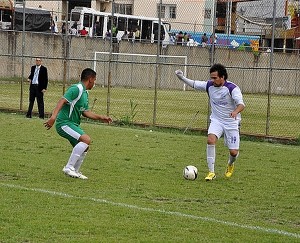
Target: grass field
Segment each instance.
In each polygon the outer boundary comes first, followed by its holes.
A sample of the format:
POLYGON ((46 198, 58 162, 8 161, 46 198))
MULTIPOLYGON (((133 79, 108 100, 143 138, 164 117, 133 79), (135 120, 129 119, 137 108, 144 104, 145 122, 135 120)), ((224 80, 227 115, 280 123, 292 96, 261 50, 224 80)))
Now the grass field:
POLYGON ((82 167, 83 173, 88 176, 89 180, 74 179, 64 176, 61 170, 68 158, 71 148, 67 141, 59 137, 53 128, 48 131, 44 128, 41 119, 25 119, 22 115, 0 113, 1 135, 0 191, 2 196, 0 202, 0 242, 300 242, 300 182, 299 178, 300 166, 300 151, 298 146, 242 141, 240 155, 236 164, 235 174, 230 180, 223 177, 227 159, 227 152, 222 139, 217 146, 217 158, 216 167, 217 179, 211 182, 205 182, 204 177, 207 171, 205 150, 206 146, 206 137, 175 132, 162 132, 154 130, 124 128, 91 123, 82 124, 83 129, 91 136, 93 141, 88 155, 82 167), (182 171, 187 164, 198 166, 199 176, 195 181, 183 180, 182 171))
MULTIPOLYGON (((157 106, 156 123, 164 125, 185 128, 187 127, 205 129, 207 128, 208 100, 207 93, 203 92, 172 90, 159 90, 157 96, 157 106)), ((111 89, 110 110, 110 114, 116 120, 122 117, 131 115, 130 100, 136 105, 136 115, 134 119, 135 122, 152 124, 153 120, 154 100, 154 89, 134 89, 115 87, 111 89)), ((300 140, 300 126, 298 126, 300 110, 300 96, 285 96, 275 95, 271 97, 271 103, 269 131, 268 135, 280 137, 290 137, 300 140)), ((246 104, 246 108, 242 115, 242 123, 241 132, 247 134, 266 135, 267 110, 268 98, 266 94, 244 94, 244 100, 246 104)), ((20 84, 0 84, 0 108, 20 109, 20 84)), ((95 112, 106 113, 107 107, 107 88, 97 87, 90 92, 90 107, 93 107, 95 112)), ((58 100, 63 95, 62 86, 50 84, 49 89, 45 97, 45 110, 50 113, 54 108, 58 100)), ((28 106, 28 83, 24 87, 24 95, 22 105, 23 111, 26 111, 28 106)), ((36 103, 33 109, 37 110, 36 103)))

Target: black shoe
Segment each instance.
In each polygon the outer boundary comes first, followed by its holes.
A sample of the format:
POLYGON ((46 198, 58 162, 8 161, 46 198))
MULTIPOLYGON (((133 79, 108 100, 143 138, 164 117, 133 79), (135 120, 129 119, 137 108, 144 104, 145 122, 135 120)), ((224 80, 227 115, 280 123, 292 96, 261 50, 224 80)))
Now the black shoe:
POLYGON ((44 117, 39 117, 40 119, 44 119, 44 117))
POLYGON ((30 115, 26 115, 26 118, 32 118, 32 116, 30 115))

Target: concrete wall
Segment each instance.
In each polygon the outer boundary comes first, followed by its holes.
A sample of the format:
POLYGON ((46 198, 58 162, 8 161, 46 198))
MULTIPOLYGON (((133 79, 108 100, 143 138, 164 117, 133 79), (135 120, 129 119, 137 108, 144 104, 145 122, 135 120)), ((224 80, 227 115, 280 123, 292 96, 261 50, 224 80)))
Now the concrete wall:
MULTIPOLYGON (((103 85, 107 84, 109 68, 109 55, 102 54, 97 56, 97 62, 94 62, 95 52, 110 52, 110 42, 102 39, 81 37, 70 37, 66 40, 62 35, 44 34, 26 32, 23 39, 22 32, 15 32, 0 31, 0 40, 1 44, 0 55, 0 77, 22 77, 22 67, 25 67, 24 77, 28 77, 29 67, 35 63, 35 57, 42 57, 44 65, 49 69, 49 76, 52 81, 61 82, 65 76, 69 80, 78 80, 82 69, 86 67, 96 67, 98 84, 103 85), (68 55, 68 59, 63 58, 68 55)), ((271 81, 271 92, 277 94, 300 95, 300 60, 299 55, 288 53, 275 53, 272 73, 270 69, 270 53, 262 53, 256 60, 252 52, 216 48, 215 55, 215 61, 224 64, 228 69, 229 79, 239 85, 245 93, 266 93, 271 81)), ((178 69, 184 70, 184 58, 160 58, 161 65, 156 65, 156 56, 146 58, 146 54, 157 55, 157 45, 149 43, 134 43, 127 41, 123 41, 118 45, 114 46, 113 52, 138 54, 145 54, 141 56, 112 56, 111 70, 113 86, 121 86, 145 88, 154 87, 156 78, 156 71, 159 71, 158 87, 166 89, 183 89, 182 83, 175 81, 174 71, 178 69)), ((169 46, 161 51, 163 55, 178 56, 186 56, 188 64, 186 68, 188 77, 192 79, 205 80, 209 79, 210 53, 209 48, 178 46, 169 46)))

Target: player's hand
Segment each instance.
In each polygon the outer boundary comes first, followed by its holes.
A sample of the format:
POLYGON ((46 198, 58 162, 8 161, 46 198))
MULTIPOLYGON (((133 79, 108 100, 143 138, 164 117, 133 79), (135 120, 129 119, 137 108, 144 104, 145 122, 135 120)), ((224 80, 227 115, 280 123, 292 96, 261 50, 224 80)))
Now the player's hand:
POLYGON ((176 74, 178 78, 182 80, 184 76, 182 71, 180 70, 176 70, 175 73, 176 74))
POLYGON ((175 73, 179 78, 182 78, 183 76, 183 72, 180 70, 176 70, 175 73))
POLYGON ((236 119, 238 114, 237 112, 231 112, 230 115, 230 117, 236 119))
POLYGON ((103 116, 101 118, 102 121, 107 123, 110 124, 113 122, 113 121, 111 117, 103 116))
POLYGON ((44 121, 44 125, 47 129, 48 130, 52 127, 55 121, 55 118, 54 120, 51 116, 45 123, 44 121))

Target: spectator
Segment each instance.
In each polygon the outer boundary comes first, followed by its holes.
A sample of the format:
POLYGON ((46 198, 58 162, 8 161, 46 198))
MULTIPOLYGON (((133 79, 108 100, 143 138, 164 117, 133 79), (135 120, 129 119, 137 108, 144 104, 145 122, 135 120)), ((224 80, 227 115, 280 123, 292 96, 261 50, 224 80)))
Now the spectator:
POLYGON ((151 41, 151 34, 152 30, 151 32, 151 26, 148 26, 147 29, 146 36, 146 40, 151 41))
POLYGON ((66 33, 66 23, 64 22, 61 27, 61 32, 64 36, 66 33))
POLYGON ((111 34, 109 30, 108 30, 105 35, 105 39, 108 40, 112 39, 111 38, 111 34))
POLYGON ((134 40, 139 40, 141 37, 141 33, 138 27, 137 27, 135 32, 134 33, 134 40))
POLYGON ((175 33, 171 33, 170 40, 170 44, 174 45, 176 42, 176 34, 175 33))
POLYGON ((189 41, 189 35, 185 32, 183 36, 183 45, 187 45, 187 44, 189 41))
POLYGON ((183 36, 184 36, 182 31, 181 31, 177 34, 176 39, 177 46, 178 45, 182 45, 183 41, 183 36))
POLYGON ((204 33, 201 38, 201 43, 202 47, 206 47, 208 41, 208 37, 207 37, 206 33, 204 33))
POLYGON ((39 116, 39 118, 44 119, 44 93, 46 92, 48 83, 48 74, 47 69, 45 66, 41 65, 42 61, 41 58, 36 58, 36 65, 32 66, 31 69, 30 76, 29 74, 28 81, 30 82, 29 95, 29 103, 28 110, 26 115, 27 119, 32 117, 32 111, 34 104, 35 99, 37 100, 39 116))
POLYGON ((95 24, 95 34, 93 35, 97 36, 101 36, 101 29, 99 21, 98 20, 95 24))
POLYGON ((88 34, 88 32, 85 28, 84 26, 82 30, 80 30, 80 35, 83 36, 87 36, 88 34))
POLYGON ((54 20, 52 20, 51 27, 51 33, 58 33, 58 30, 54 20))
POLYGON ((216 44, 217 42, 217 35, 215 34, 213 39, 213 34, 211 34, 210 39, 210 44, 216 44))
POLYGON ((128 40, 132 40, 133 41, 134 34, 132 30, 131 29, 128 33, 128 40))
POLYGON ((78 34, 77 26, 77 22, 74 22, 72 26, 71 25, 70 34, 73 35, 77 36, 78 34))
MULTIPOLYGON (((210 39, 210 45, 211 43, 210 48, 210 53, 212 53, 213 59, 209 61, 211 62, 214 62, 214 59, 213 61, 215 54, 215 46, 217 42, 217 35, 215 34, 216 35, 211 34, 210 39)), ((210 56, 211 58, 211 55, 210 56)))
POLYGON ((112 39, 114 43, 117 43, 118 40, 117 39, 118 29, 116 25, 113 25, 112 28, 112 38, 114 39, 112 39))
POLYGON ((128 32, 129 31, 125 30, 123 36, 122 35, 122 40, 127 40, 128 42, 128 32))

